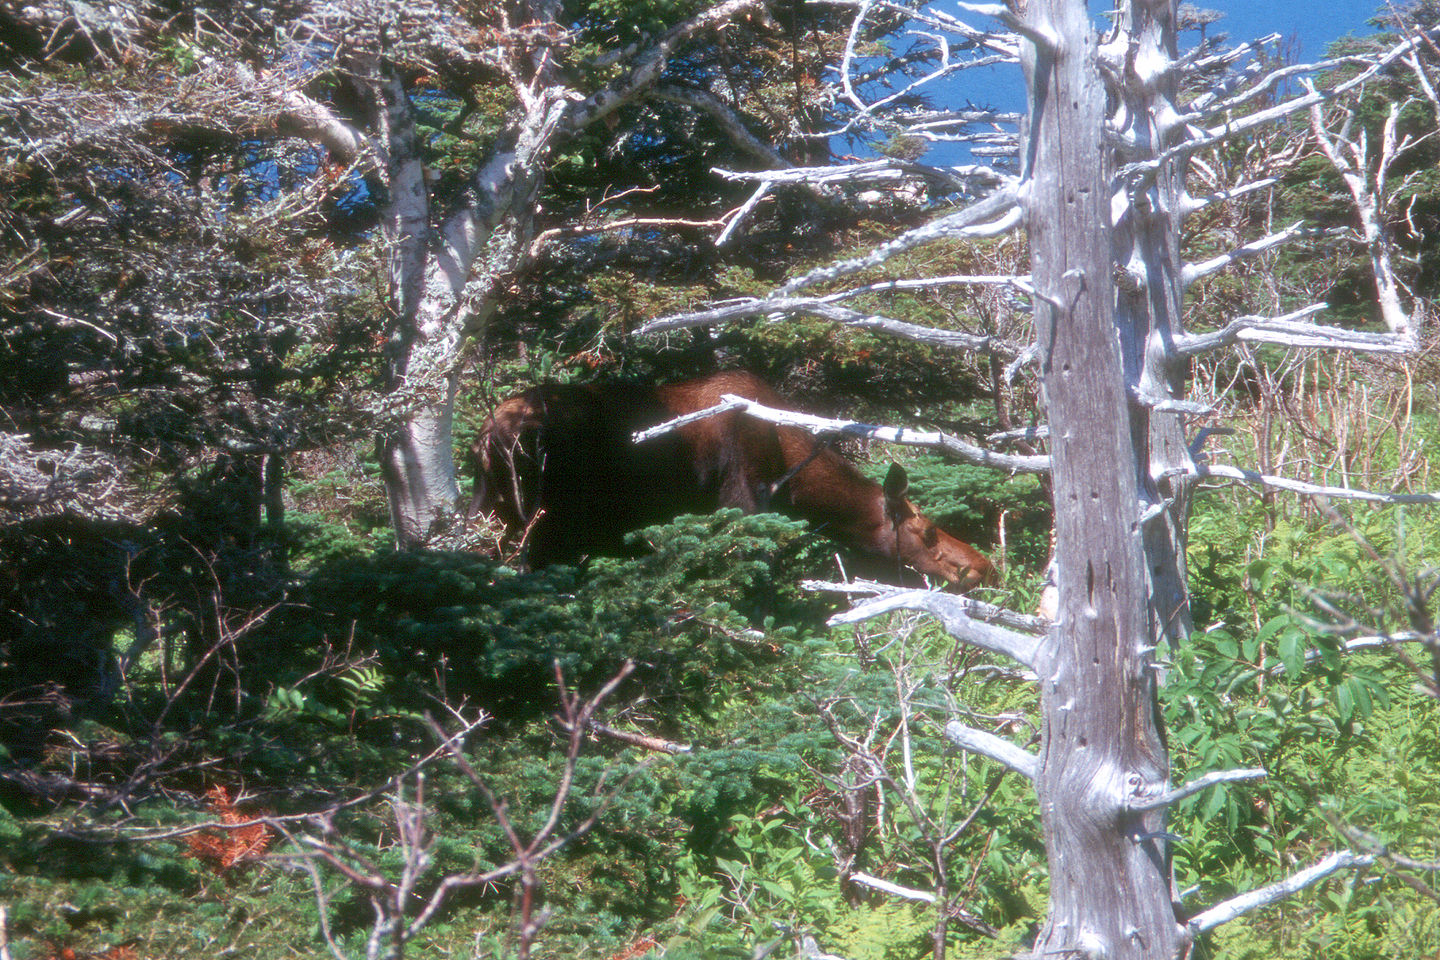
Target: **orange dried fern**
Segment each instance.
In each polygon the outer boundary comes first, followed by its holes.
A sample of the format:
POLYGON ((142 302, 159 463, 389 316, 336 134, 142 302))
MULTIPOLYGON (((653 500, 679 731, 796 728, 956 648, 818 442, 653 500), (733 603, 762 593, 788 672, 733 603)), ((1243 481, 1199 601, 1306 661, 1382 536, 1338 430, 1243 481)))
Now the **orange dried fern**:
POLYGON ((132 946, 123 944, 112 947, 100 953, 88 953, 78 952, 72 947, 58 947, 48 942, 41 944, 44 960, 140 960, 140 956, 132 946))
POLYGON ((609 960, 636 960, 659 946, 658 942, 650 937, 644 937, 612 956, 609 960))
POLYGON ((241 813, 229 792, 223 785, 216 785, 205 794, 208 806, 223 825, 246 824, 229 829, 214 829, 187 835, 182 838, 191 855, 209 865, 219 874, 236 866, 258 860, 269 846, 272 838, 271 831, 262 823, 248 823, 255 815, 241 813))

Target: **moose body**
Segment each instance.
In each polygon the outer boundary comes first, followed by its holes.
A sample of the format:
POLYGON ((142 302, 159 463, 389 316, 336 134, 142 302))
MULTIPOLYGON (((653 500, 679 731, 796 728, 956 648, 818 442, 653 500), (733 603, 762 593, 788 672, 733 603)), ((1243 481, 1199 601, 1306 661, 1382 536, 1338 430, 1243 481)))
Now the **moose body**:
POLYGON ((907 483, 903 469, 893 465, 883 487, 864 477, 854 465, 800 429, 774 425, 734 411, 707 418, 636 445, 633 432, 716 405, 724 394, 734 394, 773 407, 786 406, 776 392, 753 374, 732 370, 670 385, 606 384, 538 386, 505 401, 494 410, 470 454, 477 479, 470 513, 496 516, 512 543, 524 539, 530 566, 577 561, 587 554, 621 554, 626 533, 688 513, 707 513, 726 506, 751 512, 772 511, 807 520, 847 547, 868 557, 906 566, 963 590, 993 577, 993 567, 981 553, 938 527, 903 497, 907 483))

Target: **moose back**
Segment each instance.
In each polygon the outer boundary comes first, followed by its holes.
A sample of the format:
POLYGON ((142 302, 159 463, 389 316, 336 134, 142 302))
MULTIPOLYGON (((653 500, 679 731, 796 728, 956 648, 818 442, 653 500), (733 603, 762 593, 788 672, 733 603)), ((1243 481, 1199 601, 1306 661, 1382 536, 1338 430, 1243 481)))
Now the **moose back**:
POLYGON ((751 373, 730 371, 663 386, 618 383, 538 386, 502 402, 492 413, 470 453, 476 479, 470 515, 491 515, 500 521, 512 546, 523 541, 530 566, 576 562, 588 554, 621 554, 625 533, 688 513, 707 513, 726 506, 751 512, 772 511, 807 520, 851 550, 894 567, 898 563, 963 590, 993 578, 993 566, 980 552, 936 526, 904 496, 908 483, 904 470, 893 464, 883 486, 867 479, 848 461, 798 428, 782 427, 733 411, 704 419, 636 445, 633 432, 715 405, 727 392, 773 407, 786 406, 773 389, 751 373))

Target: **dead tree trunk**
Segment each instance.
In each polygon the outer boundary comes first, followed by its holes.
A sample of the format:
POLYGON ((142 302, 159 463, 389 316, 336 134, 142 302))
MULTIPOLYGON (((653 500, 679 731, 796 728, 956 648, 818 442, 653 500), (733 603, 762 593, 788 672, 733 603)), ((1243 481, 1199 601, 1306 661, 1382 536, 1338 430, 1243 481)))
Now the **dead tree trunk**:
MULTIPOLYGON (((853 326, 1012 361, 1008 373, 1037 356, 1048 419, 1049 457, 1008 457, 1002 468, 1051 470, 1060 595, 1053 627, 1043 640, 1021 633, 973 601, 920 591, 899 591, 861 603, 831 623, 857 622, 902 608, 932 613, 951 636, 1029 667, 1040 684, 1044 729, 1039 755, 957 718, 944 726, 948 741, 1030 779, 1038 795, 1051 874, 1049 912, 1032 957, 1172 960, 1187 955, 1196 937, 1342 871, 1375 862, 1375 852, 1340 850, 1279 881, 1190 914, 1176 905, 1163 811, 1182 799, 1215 785, 1264 778, 1264 769, 1215 770, 1171 789, 1168 751, 1158 715, 1159 650, 1183 642, 1191 629, 1185 558, 1187 509, 1194 486, 1206 477, 1239 480, 1262 488, 1390 503, 1438 503, 1440 494, 1394 494, 1312 484, 1214 462, 1203 455, 1205 429, 1186 437, 1209 408, 1185 399, 1188 359, 1244 341, 1388 354, 1412 352, 1419 342, 1389 279, 1376 279, 1388 334, 1354 331, 1308 322, 1324 303, 1276 316, 1235 317, 1220 330, 1187 335, 1181 319, 1185 286, 1300 235, 1292 227, 1198 263, 1182 261, 1182 225, 1190 213, 1276 184, 1270 177, 1230 184, 1198 198, 1186 192, 1185 177, 1192 156, 1311 107, 1315 136, 1356 199, 1377 277, 1390 271, 1381 209, 1388 170, 1411 142, 1398 139, 1393 111, 1378 158, 1351 136, 1350 107, 1338 132, 1329 131, 1320 105, 1351 93, 1394 64, 1408 63, 1425 89, 1434 89, 1415 52, 1432 48, 1440 26, 1412 32, 1349 77, 1259 111, 1252 108, 1291 68, 1252 77, 1237 90, 1234 76, 1183 103, 1177 93, 1182 75, 1204 80, 1241 53, 1210 58, 1176 53, 1177 0, 1120 0, 1103 41, 1083 0, 1032 0, 1020 4, 964 5, 1003 23, 1013 34, 981 33, 944 14, 917 13, 929 29, 957 25, 990 56, 1020 55, 1030 103, 1017 176, 989 169, 994 192, 852 257, 810 270, 769 295, 652 321, 649 332, 783 313, 822 316, 853 326), (1001 234, 1023 225, 1030 235, 1032 275, 1005 279, 1030 293, 1037 339, 1034 353, 982 337, 841 307, 839 293, 811 296, 808 288, 852 276, 933 241, 1001 234)), ((1001 465, 995 454, 938 435, 854 425, 873 438, 940 447, 969 462, 1001 465)), ((860 109, 880 111, 885 100, 865 104, 853 90, 853 40, 866 30, 870 4, 860 4, 841 66, 848 98, 860 109)), ((915 287, 998 279, 976 276, 901 279, 915 287)), ((856 183, 876 170, 867 162, 851 167, 856 183)), ((804 174, 820 184, 836 176, 829 168, 804 174)), ((766 171, 756 197, 782 177, 766 171)), ((949 49, 938 39, 936 57, 948 65, 949 49)), ((868 283, 843 293, 856 296, 879 287, 868 283)), ((820 429, 791 415, 790 424, 820 429)))
POLYGON ((1168 783, 1168 754, 1157 719, 1154 644, 1144 526, 1149 496, 1149 410, 1137 397, 1134 344, 1145 342, 1131 311, 1117 315, 1112 274, 1111 166, 1105 137, 1107 94, 1098 69, 1098 40, 1083 0, 1036 0, 1026 14, 1035 41, 1022 56, 1031 99, 1030 128, 1023 155, 1038 344, 1050 431, 1059 581, 1059 608, 1051 642, 1042 646, 1035 666, 1042 690, 1044 734, 1035 784, 1041 807, 1051 876, 1049 917, 1035 945, 1036 957, 1174 958, 1181 946, 1161 813, 1131 813, 1128 802, 1168 783))

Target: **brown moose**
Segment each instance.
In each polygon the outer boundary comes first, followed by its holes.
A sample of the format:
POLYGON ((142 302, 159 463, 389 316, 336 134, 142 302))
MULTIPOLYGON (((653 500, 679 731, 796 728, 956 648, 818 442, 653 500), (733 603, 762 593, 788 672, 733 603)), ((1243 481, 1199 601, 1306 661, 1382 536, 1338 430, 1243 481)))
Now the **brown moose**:
POLYGON ((993 566, 981 553, 937 526, 904 497, 908 483, 904 470, 893 464, 883 486, 867 479, 849 462, 798 428, 780 427, 735 411, 711 417, 635 445, 633 432, 716 404, 727 392, 773 407, 785 406, 774 390, 751 373, 733 370, 660 387, 634 384, 549 385, 532 388, 499 404, 470 452, 476 480, 469 516, 492 515, 501 522, 511 545, 524 540, 528 564, 573 563, 590 554, 620 554, 625 533, 688 513, 707 513, 726 506, 753 512, 770 510, 808 521, 850 549, 875 560, 899 563, 963 590, 993 578, 993 566))

